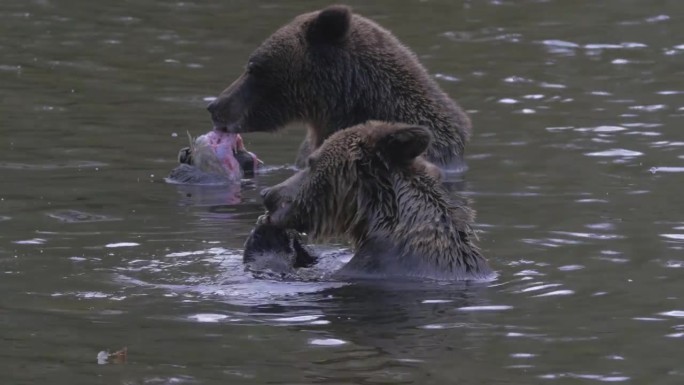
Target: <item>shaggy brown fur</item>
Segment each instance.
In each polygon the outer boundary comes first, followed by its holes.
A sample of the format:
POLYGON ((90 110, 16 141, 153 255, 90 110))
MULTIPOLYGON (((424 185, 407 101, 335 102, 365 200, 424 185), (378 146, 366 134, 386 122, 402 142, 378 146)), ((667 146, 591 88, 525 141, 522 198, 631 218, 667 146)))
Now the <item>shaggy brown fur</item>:
POLYGON ((411 276, 425 278, 455 280, 486 279, 494 276, 487 262, 473 242, 475 236, 471 227, 475 216, 466 199, 461 197, 449 197, 438 179, 434 178, 433 166, 418 156, 429 146, 431 135, 425 128, 402 124, 372 121, 333 134, 309 158, 307 167, 283 182, 262 192, 271 224, 309 233, 313 238, 347 236, 355 249, 355 255, 342 271, 343 275, 411 276))
POLYGON ((327 137, 340 130, 370 120, 381 120, 427 126, 434 139, 426 150, 427 159, 442 168, 453 169, 461 167, 465 144, 470 137, 471 123, 464 111, 440 89, 411 51, 397 40, 392 33, 367 18, 354 14, 345 6, 331 6, 323 10, 300 15, 269 37, 250 56, 245 72, 214 101, 208 106, 216 129, 233 132, 274 131, 292 122, 304 122, 308 128, 307 137, 301 147, 297 163, 301 167, 309 153, 319 147, 327 137))

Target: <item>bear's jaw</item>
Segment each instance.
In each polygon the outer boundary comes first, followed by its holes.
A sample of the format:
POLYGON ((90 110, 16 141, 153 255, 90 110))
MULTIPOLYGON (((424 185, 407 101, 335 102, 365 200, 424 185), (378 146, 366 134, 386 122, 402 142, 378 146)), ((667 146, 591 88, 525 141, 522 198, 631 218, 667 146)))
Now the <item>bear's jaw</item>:
POLYGON ((243 131, 242 126, 238 121, 228 123, 216 120, 212 120, 213 126, 213 131, 220 133, 238 133, 243 131))

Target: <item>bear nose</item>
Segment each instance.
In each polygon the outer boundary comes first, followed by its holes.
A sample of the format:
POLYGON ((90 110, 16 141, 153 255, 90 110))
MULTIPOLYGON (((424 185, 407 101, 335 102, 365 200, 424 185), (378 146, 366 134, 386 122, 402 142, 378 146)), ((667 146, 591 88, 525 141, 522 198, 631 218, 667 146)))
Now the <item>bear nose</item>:
POLYGON ((262 202, 265 209, 269 212, 273 212, 277 210, 277 202, 278 200, 276 196, 278 194, 273 194, 273 188, 264 188, 259 192, 262 198, 262 202))
POLYGON ((270 191, 270 188, 265 188, 260 191, 260 195, 263 201, 264 199, 265 201, 266 197, 270 191))
POLYGON ((207 110, 211 113, 213 114, 216 110, 218 105, 218 99, 219 98, 215 99, 207 105, 207 110))

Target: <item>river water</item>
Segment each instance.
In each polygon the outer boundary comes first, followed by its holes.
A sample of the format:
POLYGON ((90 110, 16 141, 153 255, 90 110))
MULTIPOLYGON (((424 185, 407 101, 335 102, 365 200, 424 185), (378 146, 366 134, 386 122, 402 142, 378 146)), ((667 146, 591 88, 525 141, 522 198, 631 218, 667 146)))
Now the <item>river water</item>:
POLYGON ((298 14, 326 5, 317 1, 171 1, 3 0, 0 4, 0 378, 1 384, 578 384, 583 383, 684 384, 684 199, 681 191, 684 180, 684 2, 677 0, 638 1, 491 0, 487 1, 350 1, 355 10, 383 24, 414 50, 443 88, 472 114, 475 132, 467 151, 469 167, 463 186, 477 209, 480 244, 500 276, 494 283, 473 285, 319 282, 284 282, 254 278, 241 271, 241 246, 261 210, 258 190, 289 177, 303 128, 293 126, 276 134, 245 134, 245 144, 273 168, 233 189, 184 188, 163 183, 189 130, 195 136, 211 129, 205 105, 240 73, 250 52, 275 29, 298 14), (98 352, 128 348, 127 363, 98 365, 98 352))

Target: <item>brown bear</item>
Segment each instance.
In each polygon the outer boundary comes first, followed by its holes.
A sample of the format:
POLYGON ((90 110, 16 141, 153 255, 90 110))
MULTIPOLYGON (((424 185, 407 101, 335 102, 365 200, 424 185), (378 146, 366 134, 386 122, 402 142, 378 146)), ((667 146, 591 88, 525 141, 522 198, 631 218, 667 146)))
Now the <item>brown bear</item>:
POLYGON ((494 273, 474 242, 476 236, 473 231, 474 212, 469 208, 467 200, 460 196, 450 196, 435 173, 435 167, 419 156, 430 146, 431 134, 426 128, 407 124, 372 121, 337 132, 330 137, 308 159, 308 166, 280 184, 261 191, 267 213, 265 223, 307 233, 314 239, 330 237, 347 237, 354 249, 354 255, 338 274, 345 276, 359 276, 412 277, 445 280, 477 280, 494 278, 494 273))
POLYGON ((424 156, 442 169, 459 170, 463 167, 464 146, 470 137, 471 123, 464 111, 437 85, 417 59, 415 54, 397 40, 393 34, 367 18, 352 13, 347 6, 334 5, 322 10, 298 16, 267 39, 249 57, 245 72, 208 105, 215 129, 230 132, 275 131, 292 122, 303 122, 308 128, 308 134, 301 147, 296 164, 301 167, 309 153, 319 147, 328 136, 342 129, 371 120, 402 122, 427 127, 434 138, 424 156))

